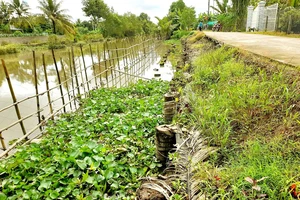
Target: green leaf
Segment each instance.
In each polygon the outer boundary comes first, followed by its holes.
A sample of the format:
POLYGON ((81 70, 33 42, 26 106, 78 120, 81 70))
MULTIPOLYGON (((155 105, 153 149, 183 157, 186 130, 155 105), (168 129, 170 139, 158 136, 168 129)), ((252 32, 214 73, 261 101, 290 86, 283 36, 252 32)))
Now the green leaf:
POLYGON ((80 169, 81 168, 83 170, 85 170, 87 168, 87 164, 82 160, 76 160, 76 162, 80 169))
POLYGON ((134 167, 130 167, 129 169, 132 174, 136 174, 137 172, 137 168, 134 167))
POLYGON ((105 179, 108 180, 112 178, 114 174, 114 172, 109 170, 110 169, 107 169, 104 174, 105 179))
POLYGON ((57 199, 59 197, 59 193, 56 191, 51 191, 50 196, 51 199, 57 199))
POLYGON ((94 177, 90 176, 86 179, 86 181, 87 183, 92 184, 93 184, 94 180, 94 177))
POLYGON ((0 192, 0 200, 6 200, 7 198, 7 197, 4 193, 0 192))
POLYGON ((40 187, 39 185, 38 190, 40 190, 40 191, 44 189, 49 189, 51 185, 51 181, 49 180, 44 180, 40 183, 40 187))

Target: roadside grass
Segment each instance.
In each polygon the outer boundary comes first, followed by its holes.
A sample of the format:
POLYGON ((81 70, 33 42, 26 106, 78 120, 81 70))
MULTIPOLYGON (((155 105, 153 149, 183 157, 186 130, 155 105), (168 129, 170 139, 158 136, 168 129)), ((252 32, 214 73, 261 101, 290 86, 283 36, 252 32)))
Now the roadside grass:
POLYGON ((288 34, 284 32, 272 32, 274 31, 270 32, 269 31, 265 32, 247 32, 245 33, 254 34, 260 34, 264 35, 277 36, 285 37, 296 38, 300 38, 300 34, 288 34))
POLYGON ((1 186, 0 199, 78 199, 82 200, 101 199, 134 199, 136 190, 139 186, 139 178, 153 175, 158 172, 159 164, 156 160, 154 139, 155 127, 164 122, 161 114, 163 101, 162 95, 167 92, 169 83, 160 81, 140 82, 130 87, 122 88, 100 89, 93 92, 89 98, 84 100, 83 104, 79 111, 61 116, 60 118, 47 126, 47 133, 39 144, 32 144, 19 148, 13 157, 0 161, 0 180, 1 186))
POLYGON ((299 72, 295 69, 288 69, 283 66, 276 66, 273 62, 263 66, 255 65, 249 65, 239 58, 239 50, 224 46, 218 49, 212 48, 198 56, 193 63, 193 81, 186 86, 182 93, 188 98, 192 109, 192 114, 186 113, 178 115, 175 122, 199 129, 209 140, 210 145, 220 147, 219 151, 210 157, 208 161, 200 165, 198 175, 202 183, 200 187, 208 199, 218 198, 223 199, 256 199, 260 198, 275 199, 292 199, 289 188, 292 183, 297 183, 299 189, 300 174, 299 170, 300 162, 299 156, 300 148, 300 117, 299 113, 300 107, 300 95, 299 72), (263 180, 255 182, 264 177, 268 177, 263 180))

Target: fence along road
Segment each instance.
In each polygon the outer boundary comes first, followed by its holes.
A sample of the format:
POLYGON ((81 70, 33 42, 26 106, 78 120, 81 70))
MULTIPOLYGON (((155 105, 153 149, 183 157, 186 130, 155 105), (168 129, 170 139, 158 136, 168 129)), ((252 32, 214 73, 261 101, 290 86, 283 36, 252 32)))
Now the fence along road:
POLYGON ((64 60, 57 55, 54 50, 51 51, 56 73, 58 85, 51 87, 49 85, 44 53, 42 56, 44 77, 46 86, 45 89, 40 91, 38 85, 38 77, 35 52, 33 52, 33 71, 35 90, 35 95, 29 96, 21 100, 17 100, 13 87, 13 83, 11 80, 5 61, 1 59, 2 65, 1 70, 3 70, 11 93, 13 104, 0 109, 0 113, 8 110, 14 108, 17 120, 10 124, 4 127, 0 126, 0 139, 2 152, 0 158, 7 155, 11 151, 19 144, 26 144, 30 142, 34 139, 40 137, 45 131, 43 127, 47 121, 53 119, 59 114, 75 111, 80 107, 80 99, 88 97, 90 91, 102 87, 123 87, 135 82, 140 79, 148 79, 141 76, 150 64, 155 61, 155 51, 159 42, 154 39, 136 38, 136 39, 106 42, 96 46, 96 51, 93 51, 92 45, 88 45, 91 61, 91 65, 87 65, 83 50, 83 46, 75 47, 71 47, 69 51, 69 58, 64 60), (23 136, 15 139, 17 140, 7 148, 8 141, 5 141, 5 132, 16 126, 20 126, 23 136), (36 106, 36 110, 24 116, 21 115, 19 104, 27 102, 35 102, 36 106), (36 118, 37 125, 28 131, 25 127, 26 125, 25 120, 36 118), (82 58, 80 63, 75 59, 74 51, 80 52, 82 58), (45 105, 41 105, 40 98, 47 96, 45 105), (56 109, 53 107, 55 102, 60 107, 56 109), (53 95, 53 91, 59 91, 59 95, 53 95), (70 71, 66 74, 66 67, 70 71))
POLYGON ((300 38, 291 38, 275 36, 271 36, 258 34, 253 34, 233 32, 205 32, 206 36, 213 39, 225 44, 245 50, 283 63, 295 66, 300 66, 300 38))

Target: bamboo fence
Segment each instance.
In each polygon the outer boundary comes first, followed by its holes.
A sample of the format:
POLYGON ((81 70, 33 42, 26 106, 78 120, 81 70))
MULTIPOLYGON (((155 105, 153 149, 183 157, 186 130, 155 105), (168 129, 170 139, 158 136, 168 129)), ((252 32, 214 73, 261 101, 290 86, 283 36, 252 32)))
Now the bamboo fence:
POLYGON ((111 41, 98 44, 94 45, 88 45, 88 49, 92 64, 88 66, 85 60, 85 56, 83 50, 84 46, 75 47, 71 47, 68 53, 68 59, 63 59, 56 54, 55 50, 51 50, 53 61, 55 68, 58 85, 50 88, 49 83, 46 63, 44 54, 42 54, 42 64, 46 87, 46 91, 39 91, 38 82, 38 76, 36 60, 36 54, 33 50, 33 67, 34 77, 35 95, 29 96, 21 100, 17 100, 13 87, 7 66, 2 58, 2 67, 4 71, 11 95, 13 103, 10 105, 0 109, 0 113, 12 108, 14 108, 18 120, 5 127, 0 127, 0 133, 1 151, 0 158, 11 155, 12 150, 19 145, 24 145, 29 143, 33 140, 40 137, 46 132, 44 127, 48 120, 54 120, 59 114, 76 111, 80 106, 80 100, 88 97, 91 91, 99 88, 120 87, 126 86, 140 79, 147 79, 140 75, 145 71, 145 67, 150 63, 153 54, 159 41, 153 39, 139 38, 137 39, 125 39, 117 41, 111 41), (19 138, 11 145, 7 146, 3 136, 5 132, 15 126, 20 126, 23 136, 19 138), (26 116, 21 116, 19 104, 27 101, 31 101, 35 99, 36 105, 36 110, 26 116), (37 125, 27 132, 25 120, 33 117, 37 117, 37 125), (47 104, 41 108, 40 101, 40 97, 47 94, 47 104), (75 50, 79 51, 81 55, 81 60, 76 60, 75 55, 75 50), (61 101, 59 109, 54 109, 53 104, 59 101, 61 101), (54 90, 59 90, 59 97, 53 97, 54 90), (93 75, 88 77, 87 70, 92 70, 93 75), (67 74, 65 68, 68 67, 71 73, 67 74), (50 111, 47 114, 41 115, 46 110, 50 111), (93 52, 93 46, 97 50, 93 52), (38 130, 38 134, 32 135, 38 130), (65 85, 66 91, 62 90, 65 85))

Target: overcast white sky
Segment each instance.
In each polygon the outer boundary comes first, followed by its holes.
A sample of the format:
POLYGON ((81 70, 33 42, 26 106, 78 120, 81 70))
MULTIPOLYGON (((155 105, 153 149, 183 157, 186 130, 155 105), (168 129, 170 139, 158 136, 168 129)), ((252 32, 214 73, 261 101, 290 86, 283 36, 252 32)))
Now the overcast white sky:
MULTIPOLYGON (((155 23, 155 16, 162 17, 166 15, 170 6, 172 2, 177 0, 103 0, 107 5, 114 8, 115 12, 122 14, 127 12, 131 12, 137 15, 139 15, 142 11, 148 14, 155 23)), ((81 0, 63 0, 62 8, 67 9, 70 16, 72 16, 73 20, 74 21, 78 19, 88 19, 84 15, 82 9, 82 5, 81 0)), ((197 15, 201 12, 206 12, 208 5, 208 0, 184 0, 187 6, 195 7, 197 15)), ((36 13, 41 12, 37 8, 38 4, 38 0, 25 0, 31 8, 31 12, 36 13)), ((11 1, 7 0, 5 1, 11 1)))

